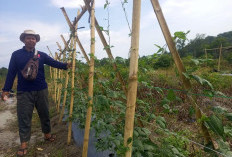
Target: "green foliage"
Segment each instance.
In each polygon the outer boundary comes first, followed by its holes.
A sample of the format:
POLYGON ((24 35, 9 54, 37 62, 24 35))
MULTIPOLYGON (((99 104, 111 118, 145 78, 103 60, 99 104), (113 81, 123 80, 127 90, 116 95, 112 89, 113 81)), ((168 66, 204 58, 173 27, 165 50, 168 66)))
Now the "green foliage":
POLYGON ((155 69, 162 68, 167 68, 171 66, 173 62, 173 60, 170 54, 164 54, 162 55, 158 58, 157 62, 154 63, 154 67, 155 69))

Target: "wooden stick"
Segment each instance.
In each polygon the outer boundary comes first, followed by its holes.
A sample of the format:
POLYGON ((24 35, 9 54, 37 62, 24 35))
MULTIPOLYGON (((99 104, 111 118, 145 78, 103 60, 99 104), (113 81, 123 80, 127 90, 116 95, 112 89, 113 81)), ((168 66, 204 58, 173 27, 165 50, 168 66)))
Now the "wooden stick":
POLYGON ((73 24, 74 25, 76 25, 81 18, 87 10, 87 7, 85 5, 82 9, 81 13, 77 16, 73 24))
POLYGON ((232 48, 232 46, 226 46, 228 47, 223 47, 210 49, 205 49, 208 50, 219 50, 217 49, 221 50, 219 49, 225 49, 232 48))
POLYGON ((206 65, 207 67, 208 58, 207 54, 207 50, 205 48, 204 52, 205 50, 206 61, 206 65))
MULTIPOLYGON (((74 98, 74 87, 75 75, 75 71, 76 55, 76 38, 73 38, 73 45, 74 43, 73 48, 74 48, 72 62, 72 73, 71 88, 72 88, 71 95, 70 109, 69 116, 68 132, 68 138, 67 143, 70 144, 71 140, 72 123, 72 114, 73 110, 74 98)), ((74 33, 73 36, 76 36, 77 35, 76 31, 74 32, 72 33, 74 33)), ((79 9, 78 11, 78 15, 80 13, 79 9)), ((77 27, 77 26, 78 25, 74 26, 77 27)))
POLYGON ((131 43, 130 58, 130 65, 129 80, 128 91, 127 102, 126 115, 124 133, 124 146, 129 147, 129 150, 126 152, 125 157, 131 157, 132 153, 132 144, 133 142, 128 143, 128 138, 133 138, 134 122, 135 108, 137 93, 137 81, 138 63, 139 43, 140 21, 141 4, 141 0, 133 0, 133 10, 132 29, 131 43))
POLYGON ((89 61, 90 62, 88 57, 80 41, 78 37, 78 34, 76 37, 76 40, 80 49, 86 60, 89 65, 89 61))
MULTIPOLYGON (((191 85, 190 81, 182 74, 186 71, 183 64, 178 53, 173 40, 170 33, 169 29, 167 25, 164 17, 159 3, 158 0, 151 0, 151 1, 153 8, 158 20, 164 36, 170 51, 172 54, 174 61, 176 65, 185 89, 189 90, 191 89, 191 85)), ((202 122, 200 125, 201 126, 201 130, 204 136, 206 144, 207 142, 208 144, 211 140, 212 142, 211 137, 208 131, 208 130, 202 122)), ((199 107, 192 98, 191 96, 188 96, 189 99, 193 105, 196 111, 196 118, 199 119, 202 117, 202 112, 199 107)))
POLYGON ((220 65, 222 53, 222 45, 221 43, 219 55, 218 66, 218 71, 220 71, 220 65))
MULTIPOLYGON (((54 71, 54 100, 56 104, 56 100, 57 88, 57 84, 56 80, 57 78, 57 68, 55 68, 54 71)), ((56 52, 55 53, 55 58, 53 59, 57 60, 58 56, 56 52)))
MULTIPOLYGON (((65 73, 65 83, 64 88, 65 88, 63 100, 61 112, 60 111, 59 123, 63 122, 62 121, 62 120, 64 113, 66 104, 67 92, 68 83, 69 77, 69 71, 68 69, 65 73)), ((69 51, 69 57, 68 58, 72 57, 71 56, 71 51, 69 51)), ((70 47, 72 48, 73 46, 71 43, 70 47)))
POLYGON ((64 37, 62 36, 64 35, 60 35, 63 42, 65 46, 66 51, 68 47, 69 47, 64 37))
POLYGON ((76 30, 75 29, 70 20, 66 12, 64 7, 61 7, 63 8, 59 8, 61 9, 64 16, 72 32, 76 30))
MULTIPOLYGON (((63 84, 61 83, 59 83, 58 88, 59 91, 58 96, 57 111, 59 114, 60 108, 61 96, 62 92, 61 91, 63 84)), ((63 70, 60 69, 59 71, 60 77, 60 79, 64 80, 63 79, 63 70)), ((58 47, 60 51, 60 55, 62 55, 62 49, 59 43, 57 42, 56 42, 58 47)), ((64 63, 65 55, 65 51, 63 54, 63 61, 64 63)))
POLYGON ((52 58, 54 58, 48 46, 47 47, 47 48, 52 58))
POLYGON ((88 96, 89 97, 91 98, 89 102, 86 117, 85 128, 84 141, 83 146, 82 157, 87 157, 88 149, 89 140, 89 136, 91 120, 92 109, 93 101, 93 91, 94 73, 94 63, 95 45, 95 27, 94 29, 95 23, 95 18, 94 20, 95 14, 95 0, 93 0, 91 11, 91 43, 90 48, 91 54, 90 59, 89 76, 88 96))
MULTIPOLYGON (((99 25, 96 18, 95 19, 95 27, 102 42, 103 46, 104 46, 106 51, 109 58, 113 63, 111 64, 113 64, 113 68, 116 73, 116 75, 122 86, 122 88, 126 96, 127 96, 127 91, 125 83, 119 71, 115 62, 114 63, 114 58, 111 52, 111 50, 108 44, 107 43, 105 38, 101 30, 100 29, 99 25)), ((88 1, 86 0, 84 0, 85 4, 85 5, 87 8, 89 12, 89 14, 91 10, 89 9, 91 9, 88 1)))

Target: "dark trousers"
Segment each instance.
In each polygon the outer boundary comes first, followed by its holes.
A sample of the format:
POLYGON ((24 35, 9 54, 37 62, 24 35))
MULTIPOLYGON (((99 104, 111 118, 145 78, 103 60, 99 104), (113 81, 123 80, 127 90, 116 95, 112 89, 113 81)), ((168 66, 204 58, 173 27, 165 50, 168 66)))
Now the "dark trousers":
POLYGON ((19 134, 21 143, 23 142, 27 142, 30 140, 31 132, 31 121, 34 108, 34 106, 36 107, 40 120, 43 134, 44 133, 50 133, 51 129, 50 125, 49 112, 48 94, 48 90, 46 87, 46 89, 39 91, 24 92, 20 91, 17 92, 17 113, 19 129, 19 134))

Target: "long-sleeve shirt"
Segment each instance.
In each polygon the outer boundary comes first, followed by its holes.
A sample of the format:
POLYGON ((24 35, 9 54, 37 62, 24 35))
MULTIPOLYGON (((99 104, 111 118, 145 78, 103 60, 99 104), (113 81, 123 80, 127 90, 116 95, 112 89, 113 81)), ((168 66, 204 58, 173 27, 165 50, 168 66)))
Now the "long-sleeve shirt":
POLYGON ((34 49, 32 52, 28 52, 24 47, 21 49, 17 50, 14 52, 12 54, 9 65, 8 72, 4 87, 2 90, 5 91, 10 91, 13 85, 16 75, 17 73, 18 78, 17 87, 17 91, 39 91, 43 89, 47 88, 47 84, 45 80, 44 65, 45 64, 46 64, 55 68, 63 69, 67 70, 67 63, 58 62, 50 57, 45 53, 40 51, 38 51, 39 64, 38 73, 36 79, 32 81, 27 80, 23 77, 21 72, 24 68, 27 63, 34 55, 34 49))

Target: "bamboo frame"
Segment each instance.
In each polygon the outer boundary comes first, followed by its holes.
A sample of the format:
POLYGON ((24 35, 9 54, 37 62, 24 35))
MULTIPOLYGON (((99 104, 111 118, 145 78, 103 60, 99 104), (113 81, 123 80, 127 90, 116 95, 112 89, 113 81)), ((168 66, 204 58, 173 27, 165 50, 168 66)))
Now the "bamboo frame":
POLYGON ((93 102, 93 93, 94 75, 94 63, 95 45, 95 0, 92 1, 91 16, 91 27, 90 25, 91 31, 91 43, 90 48, 91 54, 90 58, 89 71, 89 78, 88 93, 88 97, 92 98, 89 101, 86 117, 85 127, 84 140, 83 146, 82 157, 87 157, 88 151, 89 136, 91 121, 92 108, 93 102))
POLYGON ((124 137, 124 146, 129 147, 129 150, 126 152, 125 157, 131 157, 132 153, 132 146, 133 142, 129 143, 128 142, 128 138, 133 138, 134 122, 135 108, 137 93, 137 81, 138 63, 139 43, 140 21, 141 4, 141 0, 134 0, 133 3, 133 9, 132 28, 131 44, 130 57, 130 65, 129 78, 129 82, 127 100, 126 116, 125 120, 124 137))

